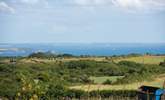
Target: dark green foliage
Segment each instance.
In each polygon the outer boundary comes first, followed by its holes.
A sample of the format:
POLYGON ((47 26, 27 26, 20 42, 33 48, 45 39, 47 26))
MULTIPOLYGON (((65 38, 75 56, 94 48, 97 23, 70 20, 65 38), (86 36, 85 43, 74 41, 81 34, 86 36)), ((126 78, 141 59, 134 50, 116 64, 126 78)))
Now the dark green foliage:
POLYGON ((35 58, 33 57, 38 58, 52 58, 56 57, 56 55, 48 52, 44 53, 45 52, 36 52, 38 53, 33 53, 28 56, 31 58, 35 58))
POLYGON ((58 84, 54 83, 56 84, 51 84, 48 88, 46 95, 47 95, 52 98, 65 97, 66 89, 62 84, 58 84))
POLYGON ((165 68, 165 59, 162 63, 161 61, 159 65, 161 66, 164 66, 165 68))
POLYGON ((38 53, 33 53, 28 56, 30 58, 41 58, 46 59, 47 57, 47 59, 52 58, 65 57, 63 58, 67 57, 65 58, 74 57, 73 55, 69 54, 56 54, 49 52, 36 52, 38 53))
POLYGON ((20 85, 17 81, 15 76, 14 75, 14 70, 15 66, 6 64, 0 64, 0 96, 11 98, 13 98, 18 91, 20 87, 20 85))
POLYGON ((15 97, 16 93, 18 93, 20 86, 18 85, 21 85, 16 82, 12 80, 8 79, 5 80, 4 78, 2 81, 1 79, 0 86, 0 96, 4 97, 13 98, 15 97))
POLYGON ((81 73, 85 73, 90 76, 101 76, 99 75, 106 76, 104 75, 109 76, 116 76, 116 75, 118 76, 123 75, 124 72, 122 72, 123 69, 122 68, 120 69, 117 64, 113 63, 104 62, 88 61, 73 61, 65 63, 65 66, 70 70, 79 71, 77 72, 81 71, 81 73))
POLYGON ((66 62, 66 67, 67 65, 68 69, 84 69, 88 67, 91 67, 90 63, 87 61, 78 61, 80 62, 74 61, 72 61, 67 63, 66 62))
POLYGON ((65 58, 76 57, 74 55, 70 54, 60 54, 56 56, 59 57, 67 57, 65 58))
POLYGON ((108 79, 104 82, 103 83, 103 84, 107 85, 110 84, 108 85, 112 84, 112 81, 108 79))
POLYGON ((115 83, 118 84, 126 84, 136 82, 141 82, 147 80, 152 80, 153 76, 157 75, 162 74, 165 72, 165 68, 162 67, 157 65, 145 65, 132 62, 127 61, 123 61, 118 63, 119 65, 123 65, 127 70, 127 74, 124 75, 125 77, 121 79, 117 79, 119 80, 115 83))
POLYGON ((137 94, 137 92, 133 90, 113 90, 115 91, 111 90, 103 90, 99 91, 92 91, 89 93, 91 97, 96 97, 101 96, 103 98, 107 98, 111 96, 118 96, 131 97, 135 97, 137 94))
MULTIPOLYGON (((125 96, 134 96, 136 92, 128 91, 93 91, 88 93, 80 90, 70 90, 69 91, 68 86, 72 85, 93 83, 92 82, 89 77, 94 76, 123 76, 125 77, 116 81, 118 82, 114 83, 113 83, 109 80, 105 80, 104 84, 125 84, 135 82, 143 81, 147 79, 149 80, 155 75, 161 74, 165 72, 165 67, 157 65, 150 65, 140 64, 133 62, 126 61, 122 61, 118 63, 111 62, 107 62, 89 61, 90 60, 84 61, 73 61, 65 62, 61 61, 57 62, 39 63, 38 62, 32 63, 23 63, 18 60, 21 60, 21 58, 15 58, 16 62, 14 63, 0 63, 0 97, 15 98, 19 92, 21 94, 20 98, 27 97, 25 98, 30 98, 35 94, 40 98, 44 99, 51 98, 56 98, 58 99, 62 97, 79 98, 89 96, 96 96, 107 97, 113 95, 119 95, 123 94, 125 96), (22 89, 24 86, 25 90, 22 89)), ((28 56, 31 57, 45 57, 45 55, 45 54, 39 53, 40 54, 35 54, 28 56)), ((62 55, 66 57, 72 56, 70 55, 62 55)), ((51 57, 49 56, 46 55, 46 57, 51 57)), ((9 58, 3 58, 6 59, 11 59, 9 58)))
POLYGON ((69 90, 71 89, 67 90, 66 95, 67 97, 72 98, 76 98, 87 97, 88 95, 88 93, 84 91, 80 90, 69 90))
POLYGON ((107 98, 111 96, 116 96, 131 97, 135 97, 137 94, 137 92, 133 90, 113 90, 115 91, 111 90, 105 90, 97 91, 99 90, 94 91, 86 92, 87 91, 77 90, 72 89, 74 90, 67 89, 69 90, 65 90, 63 93, 63 95, 59 94, 58 96, 59 96, 58 98, 65 96, 65 97, 72 98, 83 98, 92 97, 96 97, 107 98))
POLYGON ((135 68, 140 67, 143 65, 135 62, 127 61, 121 61, 117 64, 120 65, 131 67, 137 67, 135 68))

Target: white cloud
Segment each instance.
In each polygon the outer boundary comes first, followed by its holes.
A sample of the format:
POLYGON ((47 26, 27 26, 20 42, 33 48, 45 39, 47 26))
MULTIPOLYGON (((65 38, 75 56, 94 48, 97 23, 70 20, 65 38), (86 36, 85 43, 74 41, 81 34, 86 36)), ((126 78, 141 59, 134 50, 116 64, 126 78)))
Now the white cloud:
POLYGON ((34 4, 39 2, 39 0, 21 0, 22 3, 25 3, 34 4))
POLYGON ((112 0, 113 4, 118 7, 127 8, 137 8, 138 9, 143 7, 143 2, 142 2, 139 0, 112 0))
POLYGON ((82 6, 113 6, 126 10, 165 10, 165 0, 74 0, 75 3, 82 6))
POLYGON ((116 5, 114 6, 119 7, 123 9, 132 10, 165 10, 165 0, 112 0, 113 5, 116 5))
POLYGON ((41 5, 48 6, 48 1, 46 0, 21 0, 21 3, 32 5, 40 4, 41 5))
POLYGON ((92 6, 93 5, 94 6, 99 5, 103 5, 108 4, 112 1, 110 0, 74 0, 76 4, 87 6, 92 6))
POLYGON ((10 13, 15 13, 15 12, 14 8, 10 7, 9 5, 4 2, 0 2, 0 12, 7 13, 5 12, 10 13))

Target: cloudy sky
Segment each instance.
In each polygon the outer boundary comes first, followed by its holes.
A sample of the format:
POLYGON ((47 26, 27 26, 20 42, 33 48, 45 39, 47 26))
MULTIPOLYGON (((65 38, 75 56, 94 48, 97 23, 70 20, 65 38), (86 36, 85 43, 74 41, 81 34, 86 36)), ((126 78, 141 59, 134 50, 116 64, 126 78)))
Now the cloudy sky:
POLYGON ((35 43, 66 42, 87 43, 104 42, 112 43, 116 42, 133 43, 160 43, 165 42, 165 0, 0 0, 0 43, 35 43))

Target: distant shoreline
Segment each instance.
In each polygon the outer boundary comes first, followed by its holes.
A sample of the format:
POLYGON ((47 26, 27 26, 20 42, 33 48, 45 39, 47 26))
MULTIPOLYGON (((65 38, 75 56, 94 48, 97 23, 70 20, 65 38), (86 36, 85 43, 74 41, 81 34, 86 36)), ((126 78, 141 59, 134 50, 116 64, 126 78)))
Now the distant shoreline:
POLYGON ((144 43, 146 44, 138 43, 99 43, 83 44, 75 43, 71 44, 67 43, 57 43, 33 44, 11 44, 6 44, 0 43, 0 56, 27 56, 32 53, 37 52, 49 52, 57 54, 71 54, 77 56, 83 55, 98 56, 111 56, 118 55, 116 56, 124 55, 128 55, 133 53, 136 54, 140 54, 142 55, 148 53, 154 55, 164 55, 165 53, 165 43, 144 43))

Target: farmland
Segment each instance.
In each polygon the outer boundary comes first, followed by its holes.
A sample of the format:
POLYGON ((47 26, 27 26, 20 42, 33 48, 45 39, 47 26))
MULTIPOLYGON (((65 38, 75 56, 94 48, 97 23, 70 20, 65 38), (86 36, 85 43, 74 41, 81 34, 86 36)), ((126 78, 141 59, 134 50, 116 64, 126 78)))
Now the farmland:
POLYGON ((115 62, 126 61, 131 61, 144 64, 159 64, 159 63, 164 61, 165 60, 165 56, 140 56, 138 57, 134 57, 122 58, 116 59, 115 62))
MULTIPOLYGON (((100 61, 110 62, 115 61, 113 62, 117 63, 121 61, 130 61, 143 64, 154 64, 158 65, 159 63, 164 61, 165 60, 165 56, 146 56, 130 57, 110 57, 110 59, 106 59, 106 57, 94 57, 90 56, 92 57, 68 57, 70 58, 66 57, 62 58, 49 59, 45 58, 47 59, 39 58, 34 58, 28 59, 30 58, 26 58, 19 60, 22 61, 24 63, 32 63, 36 61, 37 62, 42 62, 49 63, 57 61, 65 62, 76 61, 85 60, 83 61, 87 60, 94 61, 102 62, 100 61)), ((6 62, 8 61, 9 63, 9 60, 6 60, 6 62)))
POLYGON ((146 81, 134 83, 128 84, 114 85, 106 85, 98 84, 94 85, 90 84, 87 85, 75 86, 69 88, 73 89, 78 89, 78 90, 80 89, 86 91, 101 90, 137 90, 140 86, 144 85, 158 87, 163 88, 163 86, 165 79, 165 75, 163 74, 157 77, 151 81, 146 81))
POLYGON ((90 77, 90 79, 94 81, 95 84, 101 84, 105 82, 107 80, 111 80, 109 81, 116 82, 118 78, 119 79, 120 79, 124 77, 125 76, 105 76, 101 77, 90 77))
POLYGON ((162 87, 163 81, 165 78, 165 67, 164 56, 144 56, 132 57, 128 56, 122 57, 85 57, 66 55, 59 56, 57 55, 49 55, 40 53, 38 54, 33 54, 29 56, 25 57, 1 57, 0 60, 0 96, 6 98, 33 98, 35 97, 39 99, 44 98, 53 98, 51 99, 59 98, 67 96, 72 98, 89 97, 89 95, 94 96, 99 94, 107 97, 114 95, 119 95, 117 96, 123 95, 128 96, 132 95, 135 96, 136 90, 142 85, 146 85, 153 86, 162 87), (141 63, 140 59, 144 58, 145 63, 141 63))

